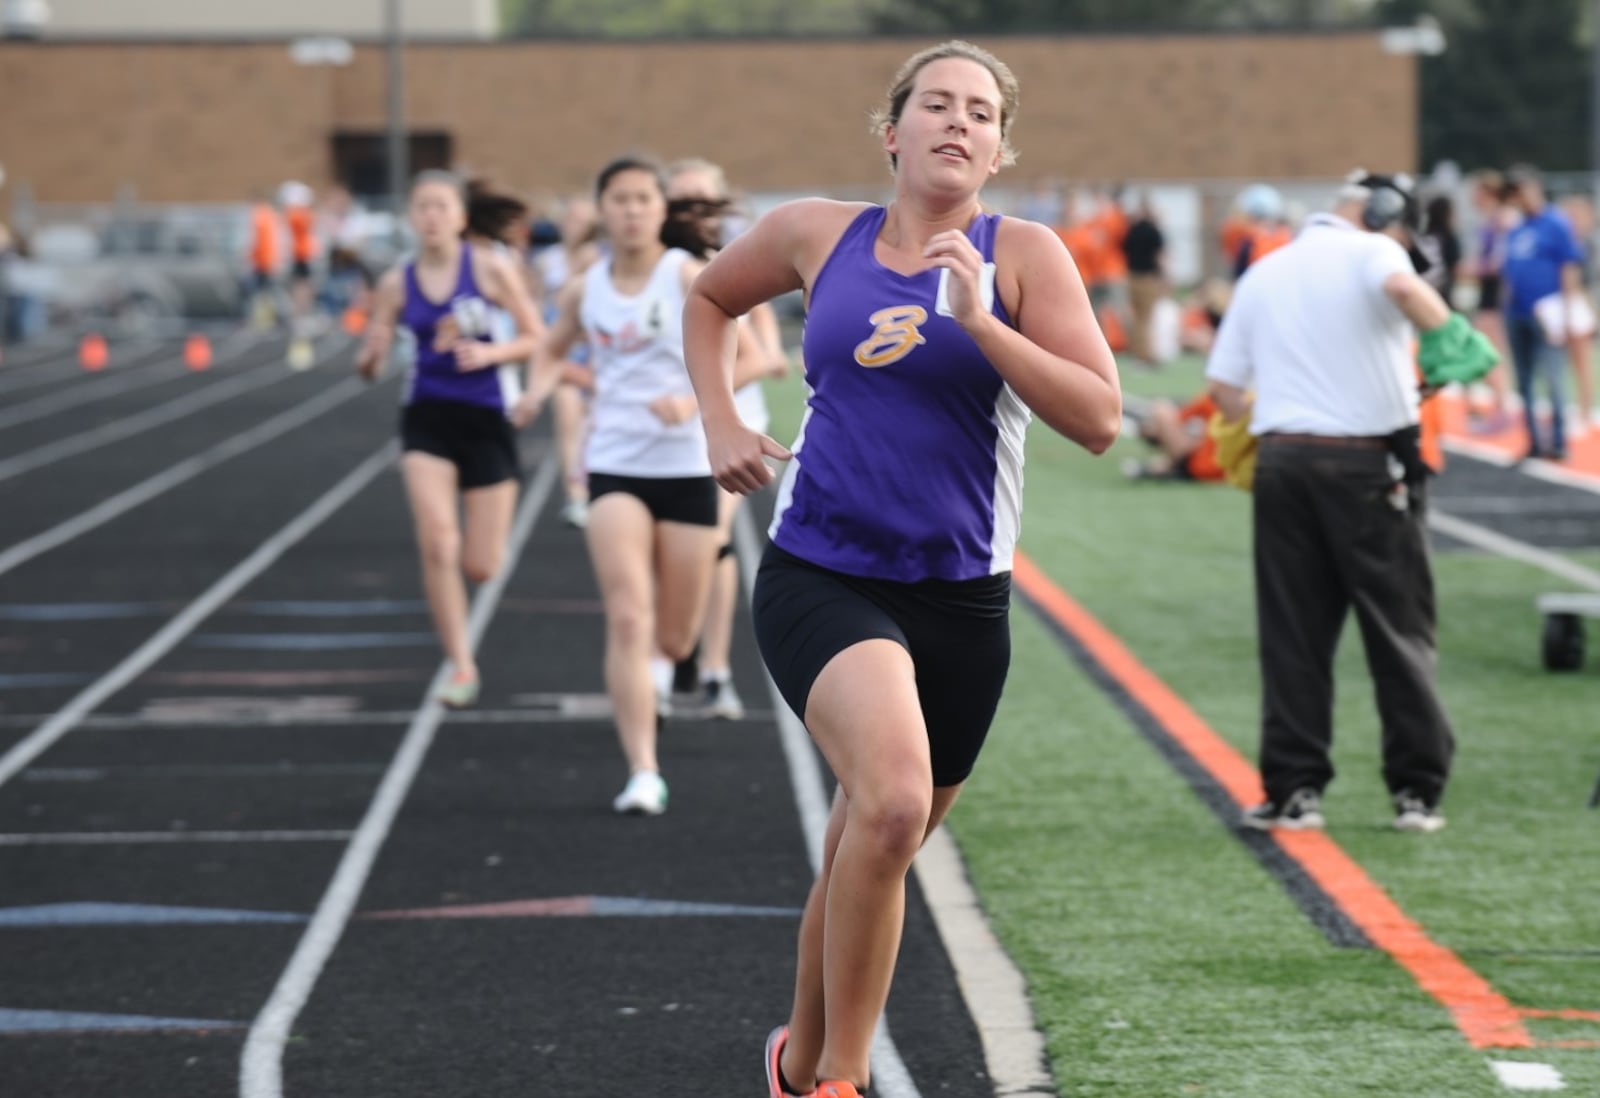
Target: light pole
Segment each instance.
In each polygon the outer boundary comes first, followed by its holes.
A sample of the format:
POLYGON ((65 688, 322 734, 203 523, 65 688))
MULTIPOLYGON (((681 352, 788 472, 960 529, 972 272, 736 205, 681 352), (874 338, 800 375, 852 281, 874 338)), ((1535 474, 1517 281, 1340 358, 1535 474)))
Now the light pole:
POLYGON ((388 184, 391 212, 395 220, 397 237, 399 223, 405 203, 406 182, 409 176, 408 155, 404 115, 404 71, 402 45, 401 0, 384 0, 387 60, 386 71, 387 93, 387 152, 388 184))
POLYGON ((1591 40, 1591 172, 1590 189, 1595 206, 1600 209, 1600 0, 1592 0, 1589 13, 1589 32, 1591 40))
MULTIPOLYGON (((1418 18, 1413 25, 1385 28, 1380 36, 1381 46, 1385 52, 1394 55, 1420 57, 1432 57, 1444 53, 1447 47, 1447 40, 1437 19, 1426 15, 1418 18)), ((1418 167, 1422 170, 1421 139, 1421 129, 1422 75, 1419 62, 1417 72, 1418 167)))

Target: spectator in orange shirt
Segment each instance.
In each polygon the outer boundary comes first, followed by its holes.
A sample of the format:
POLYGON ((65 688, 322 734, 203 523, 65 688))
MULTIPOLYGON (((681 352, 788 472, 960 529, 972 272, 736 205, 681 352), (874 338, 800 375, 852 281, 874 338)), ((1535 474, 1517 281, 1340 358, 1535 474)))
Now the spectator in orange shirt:
POLYGON ((1241 194, 1237 203, 1238 221, 1224 227, 1224 253, 1235 280, 1256 260, 1289 242, 1293 235, 1284 218, 1284 205, 1280 193, 1271 186, 1258 183, 1246 188, 1241 194))
POLYGON ((270 199, 259 192, 250 211, 250 247, 249 251, 251 311, 253 323, 258 327, 270 327, 274 321, 278 279, 282 264, 280 235, 282 230, 278 213, 270 199))
POLYGON ((1099 255, 1101 244, 1101 233, 1091 213, 1087 212, 1082 197, 1069 193, 1063 200, 1061 224, 1055 230, 1068 250, 1093 301, 1101 270, 1099 255))
POLYGON ((311 333, 310 329, 314 293, 312 271, 318 252, 315 225, 314 195, 310 187, 300 182, 288 182, 279 189, 279 200, 290 235, 291 268, 290 273, 291 338, 288 363, 295 369, 306 369, 312 364, 311 333))

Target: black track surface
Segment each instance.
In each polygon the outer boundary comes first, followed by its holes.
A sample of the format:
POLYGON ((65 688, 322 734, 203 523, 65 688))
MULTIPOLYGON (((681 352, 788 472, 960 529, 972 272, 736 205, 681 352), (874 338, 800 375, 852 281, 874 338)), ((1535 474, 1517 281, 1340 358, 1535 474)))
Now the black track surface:
MULTIPOLYGON (((660 820, 616 819, 608 805, 626 775, 608 722, 562 717, 534 695, 600 695, 602 627, 581 535, 561 526, 547 503, 481 647, 486 688, 477 713, 446 718, 377 861, 346 932, 294 1028, 283 1064, 288 1096, 760 1096, 763 1035, 787 1014, 796 919, 793 915, 369 919, 376 912, 588 896, 796 908, 811 877, 792 791, 747 620, 739 620, 734 674, 753 716, 744 722, 670 721, 661 748, 673 806, 660 820)), ((212 648, 217 634, 426 633, 414 546, 397 474, 387 471, 0 790, 0 833, 349 831, 358 825, 438 663, 433 645, 288 651, 212 648), (385 616, 264 616, 260 602, 393 600, 385 616), (239 675, 308 671, 334 681, 251 683, 239 675)), ((392 436, 397 392, 392 381, 0 576, 0 611, 38 604, 122 603, 119 615, 75 622, 0 619, 0 754, 22 741, 392 436), (4 675, 78 676, 27 687, 4 675)), ((273 990, 305 927, 283 924, 0 927, 0 1011, 70 1011, 213 1020, 236 1027, 200 1032, 0 1034, 0 1097, 235 1095, 245 1031, 273 990)), ((326 890, 346 843, 334 840, 0 846, 0 910, 51 904, 145 904, 310 915, 326 890)), ((0 483, 0 551, 345 380, 349 356, 129 439, 0 483)), ((889 1025, 921 1094, 987 1095, 978 1038, 915 883, 889 1025)), ((0 458, 255 370, 281 370, 282 341, 268 341, 201 375, 149 387, 0 433, 0 458)), ((54 388, 0 394, 0 410, 54 388)))

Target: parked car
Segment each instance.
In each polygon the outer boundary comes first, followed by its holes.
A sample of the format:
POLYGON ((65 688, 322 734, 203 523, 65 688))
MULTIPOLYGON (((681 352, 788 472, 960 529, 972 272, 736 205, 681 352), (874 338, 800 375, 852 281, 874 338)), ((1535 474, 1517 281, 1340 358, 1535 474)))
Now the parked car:
POLYGON ((31 233, 29 257, 14 274, 46 307, 53 321, 105 323, 127 333, 146 331, 186 318, 239 317, 244 313, 246 296, 242 263, 249 232, 247 208, 237 207, 151 209, 104 219, 103 223, 65 220, 43 223, 31 233))

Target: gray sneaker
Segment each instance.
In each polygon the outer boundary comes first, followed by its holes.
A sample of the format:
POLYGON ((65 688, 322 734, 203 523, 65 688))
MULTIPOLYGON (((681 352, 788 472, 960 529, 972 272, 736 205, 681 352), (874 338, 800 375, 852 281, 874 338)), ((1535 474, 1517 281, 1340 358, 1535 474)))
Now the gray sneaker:
POLYGON ((1320 793, 1315 789, 1303 788, 1294 791, 1282 804, 1269 800, 1244 811, 1241 816, 1240 825, 1245 828, 1267 831, 1277 828, 1288 830, 1322 830, 1325 826, 1325 820, 1320 809, 1320 793))
POLYGON ((1447 823, 1437 807, 1409 790, 1403 790, 1394 795, 1393 801, 1396 813, 1393 825, 1397 830, 1408 832, 1429 833, 1440 831, 1447 823))

